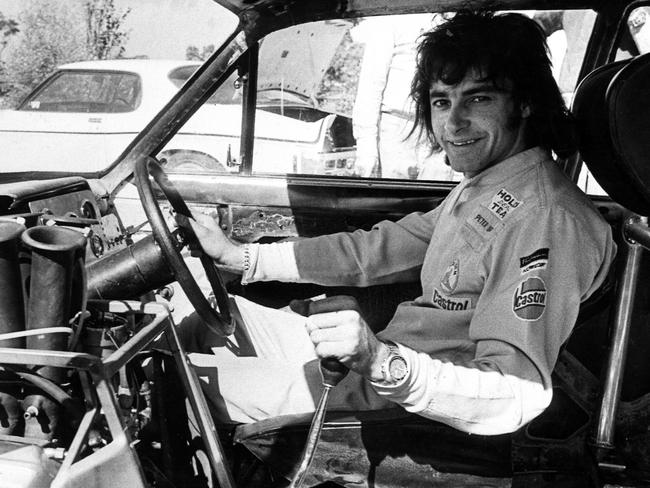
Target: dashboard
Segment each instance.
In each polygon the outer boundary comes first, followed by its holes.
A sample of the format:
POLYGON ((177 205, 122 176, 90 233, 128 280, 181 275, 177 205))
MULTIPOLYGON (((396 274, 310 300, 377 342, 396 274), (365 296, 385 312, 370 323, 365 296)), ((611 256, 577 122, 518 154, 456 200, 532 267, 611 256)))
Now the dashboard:
POLYGON ((86 264, 126 248, 131 242, 114 207, 107 200, 96 197, 85 179, 78 177, 68 177, 49 180, 40 180, 0 184, 0 218, 10 218, 15 219, 29 227, 36 225, 61 226, 77 230, 87 238, 86 264))

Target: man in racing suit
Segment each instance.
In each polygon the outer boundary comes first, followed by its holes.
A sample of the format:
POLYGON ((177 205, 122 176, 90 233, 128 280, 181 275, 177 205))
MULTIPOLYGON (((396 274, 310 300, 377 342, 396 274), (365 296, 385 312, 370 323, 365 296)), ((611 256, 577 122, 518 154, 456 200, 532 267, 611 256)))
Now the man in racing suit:
POLYGON ((584 194, 562 172, 550 156, 574 150, 570 119, 552 76, 541 29, 531 20, 518 14, 461 13, 424 36, 418 52, 418 67, 412 87, 417 123, 434 148, 443 147, 452 168, 465 177, 437 208, 425 214, 413 213, 396 222, 380 222, 372 230, 336 234, 286 243, 241 245, 228 240, 213 219, 203 214, 180 224, 192 226, 205 252, 216 260, 243 270, 243 282, 274 280, 360 286, 421 280, 423 295, 400 305, 387 328, 375 336, 356 310, 315 314, 306 319, 287 311, 264 308, 238 297, 236 301, 258 356, 236 358, 231 349, 187 322, 182 330, 194 364, 220 417, 245 422, 276 415, 312 411, 319 387, 318 358, 335 357, 353 370, 334 391, 329 403, 333 409, 374 409, 395 405, 474 434, 499 434, 514 431, 543 411, 552 399, 551 374, 561 346, 571 333, 581 303, 603 283, 616 251, 609 227, 584 194))

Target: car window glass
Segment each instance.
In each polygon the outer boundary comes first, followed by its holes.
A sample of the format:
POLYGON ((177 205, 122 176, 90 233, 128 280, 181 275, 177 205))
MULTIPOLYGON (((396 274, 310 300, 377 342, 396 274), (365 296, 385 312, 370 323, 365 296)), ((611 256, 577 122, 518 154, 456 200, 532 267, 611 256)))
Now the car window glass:
MULTIPOLYGON (((225 83, 220 86, 216 93, 211 96, 206 103, 215 104, 241 104, 241 90, 237 89, 238 79, 238 74, 232 74, 225 83)), ((198 65, 179 67, 169 74, 169 78, 176 87, 180 88, 198 68, 198 65)))
POLYGON ((61 112, 104 113, 126 112, 135 110, 140 99, 141 85, 139 76, 131 73, 93 71, 91 72, 63 72, 48 83, 37 92, 28 97, 18 109, 26 111, 61 112))
MULTIPOLYGON (((325 21, 296 26, 270 34, 260 42, 257 109, 255 128, 254 173, 304 174, 375 178, 457 181, 462 177, 446 165, 443 153, 432 152, 424 141, 418 141, 418 132, 411 134, 414 109, 409 93, 415 65, 415 55, 418 36, 441 21, 448 14, 413 14, 375 17, 343 21, 325 21)), ((571 99, 595 16, 591 10, 570 11, 531 11, 523 12, 538 21, 546 33, 555 76, 568 104, 571 99)))

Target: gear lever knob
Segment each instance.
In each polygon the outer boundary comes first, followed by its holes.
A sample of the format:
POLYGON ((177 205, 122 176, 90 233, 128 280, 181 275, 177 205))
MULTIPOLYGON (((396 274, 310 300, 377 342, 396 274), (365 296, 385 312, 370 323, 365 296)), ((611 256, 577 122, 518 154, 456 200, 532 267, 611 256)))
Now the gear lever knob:
MULTIPOLYGON (((347 310, 354 310, 361 314, 361 309, 356 299, 350 296, 334 296, 318 300, 293 300, 289 305, 293 311, 307 317, 315 314, 333 312, 347 310)), ((320 363, 320 367, 323 378, 323 384, 332 387, 337 385, 348 373, 348 368, 334 358, 323 358, 320 363)))
MULTIPOLYGON (((296 473, 293 478, 289 488, 298 488, 302 486, 316 449, 322 428, 330 390, 338 384, 349 372, 348 368, 335 358, 330 357, 321 359, 320 366, 324 388, 313 418, 309 433, 307 442, 302 455, 300 464, 296 473)), ((354 310, 361 313, 358 303, 353 297, 345 296, 336 296, 318 300, 295 300, 290 303, 290 308, 295 312, 305 316, 316 314, 346 310, 354 310)))

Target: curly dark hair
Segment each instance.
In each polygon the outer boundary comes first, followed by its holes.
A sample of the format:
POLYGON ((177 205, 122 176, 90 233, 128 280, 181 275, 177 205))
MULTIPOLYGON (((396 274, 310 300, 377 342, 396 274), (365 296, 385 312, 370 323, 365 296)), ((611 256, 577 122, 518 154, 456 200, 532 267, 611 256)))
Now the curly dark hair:
POLYGON ((573 119, 568 110, 552 74, 548 48, 544 32, 540 25, 530 18, 518 13, 497 14, 490 12, 462 11, 423 35, 418 47, 416 72, 411 87, 411 96, 414 100, 416 113, 411 134, 417 132, 429 141, 434 151, 440 149, 432 131, 429 92, 432 82, 440 81, 451 86, 457 84, 472 70, 477 70, 501 89, 508 81, 511 85, 515 104, 527 104, 531 109, 526 136, 527 147, 538 145, 553 151, 560 157, 567 157, 577 150, 576 132, 573 119))

